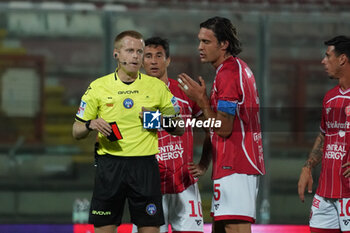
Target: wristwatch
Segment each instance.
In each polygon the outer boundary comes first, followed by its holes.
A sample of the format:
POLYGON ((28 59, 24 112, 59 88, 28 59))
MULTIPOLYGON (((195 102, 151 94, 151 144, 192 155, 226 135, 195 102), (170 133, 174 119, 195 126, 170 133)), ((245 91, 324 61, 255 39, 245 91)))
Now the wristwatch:
POLYGON ((86 128, 90 131, 92 131, 92 127, 91 129, 90 126, 91 120, 88 120, 88 122, 87 120, 85 124, 86 128))

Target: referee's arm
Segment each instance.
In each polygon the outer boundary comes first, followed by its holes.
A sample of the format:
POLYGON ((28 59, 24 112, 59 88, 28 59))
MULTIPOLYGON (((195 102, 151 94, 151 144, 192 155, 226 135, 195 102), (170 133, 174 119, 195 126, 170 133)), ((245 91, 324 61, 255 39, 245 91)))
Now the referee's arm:
POLYGON ((72 134, 74 138, 78 140, 86 138, 89 135, 90 131, 94 131, 93 130, 97 131, 101 133, 105 136, 109 136, 112 131, 111 127, 105 120, 101 118, 97 118, 90 121, 89 128, 87 126, 85 121, 85 123, 80 121, 75 121, 73 125, 72 134))
POLYGON ((164 130, 168 133, 172 135, 178 136, 182 136, 184 134, 185 130, 185 125, 183 124, 179 124, 181 123, 179 122, 184 123, 183 119, 180 117, 172 117, 174 118, 170 118, 172 122, 175 122, 172 125, 172 127, 163 127, 164 130))

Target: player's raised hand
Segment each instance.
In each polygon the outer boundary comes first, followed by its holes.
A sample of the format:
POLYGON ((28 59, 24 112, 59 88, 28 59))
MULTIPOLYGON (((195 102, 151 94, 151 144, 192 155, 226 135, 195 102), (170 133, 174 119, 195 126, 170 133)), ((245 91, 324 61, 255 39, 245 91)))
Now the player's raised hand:
POLYGON ((198 103, 203 97, 207 98, 206 91, 206 87, 205 82, 201 76, 199 76, 199 83, 194 80, 188 75, 184 73, 182 73, 178 75, 178 79, 179 85, 178 85, 185 93, 189 98, 198 103))
POLYGON ((301 201, 304 202, 305 200, 305 196, 304 194, 307 187, 307 189, 308 193, 312 193, 313 178, 312 177, 311 168, 309 167, 303 167, 301 171, 298 183, 298 194, 301 201))

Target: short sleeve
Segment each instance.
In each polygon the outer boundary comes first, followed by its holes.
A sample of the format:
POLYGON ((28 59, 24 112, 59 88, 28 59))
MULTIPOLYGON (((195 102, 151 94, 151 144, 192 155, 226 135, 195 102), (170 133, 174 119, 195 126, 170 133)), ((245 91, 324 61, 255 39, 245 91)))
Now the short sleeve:
POLYGON ((219 72, 217 77, 216 80, 216 87, 218 91, 218 100, 228 101, 233 102, 241 102, 243 94, 242 92, 242 88, 240 82, 239 70, 235 71, 231 69, 226 69, 219 72))
POLYGON ((96 118, 98 109, 98 100, 95 95, 96 95, 96 87, 94 87, 93 82, 87 89, 83 96, 82 96, 79 108, 76 115, 76 119, 83 122, 94 119, 96 118))
POLYGON ((179 114, 181 109, 180 110, 180 106, 177 100, 170 91, 168 87, 162 82, 160 85, 159 91, 160 97, 160 104, 159 108, 161 112, 164 116, 174 116, 179 114))

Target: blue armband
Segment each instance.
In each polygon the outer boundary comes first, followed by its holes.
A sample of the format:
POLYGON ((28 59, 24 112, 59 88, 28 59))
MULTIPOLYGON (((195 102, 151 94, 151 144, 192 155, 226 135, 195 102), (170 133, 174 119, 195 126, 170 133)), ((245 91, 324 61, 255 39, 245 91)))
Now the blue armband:
POLYGON ((217 110, 223 112, 227 113, 234 116, 236 114, 236 110, 237 104, 236 102, 220 100, 218 100, 217 110))

